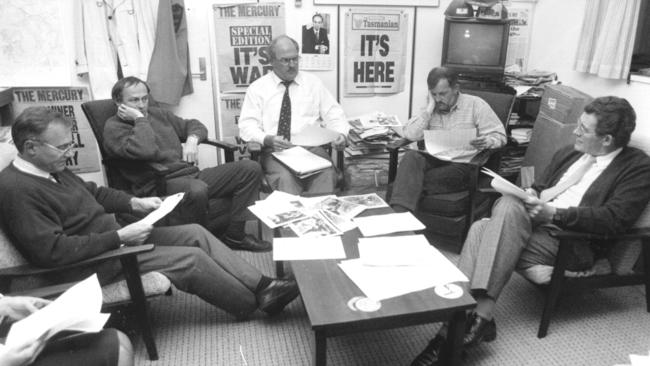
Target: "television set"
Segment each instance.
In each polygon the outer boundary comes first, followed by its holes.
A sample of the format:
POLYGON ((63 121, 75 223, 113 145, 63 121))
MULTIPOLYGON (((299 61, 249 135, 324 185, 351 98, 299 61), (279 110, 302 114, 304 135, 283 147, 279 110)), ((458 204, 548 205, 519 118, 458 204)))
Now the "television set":
POLYGON ((460 78, 493 79, 498 79, 503 77, 505 66, 509 35, 509 22, 505 20, 486 20, 474 18, 464 19, 454 19, 446 18, 445 23, 441 65, 457 72, 460 78))

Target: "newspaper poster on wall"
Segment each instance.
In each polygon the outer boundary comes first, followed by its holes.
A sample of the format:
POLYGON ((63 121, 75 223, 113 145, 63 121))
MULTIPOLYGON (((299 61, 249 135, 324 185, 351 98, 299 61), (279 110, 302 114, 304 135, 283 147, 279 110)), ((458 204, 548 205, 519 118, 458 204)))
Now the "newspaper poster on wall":
POLYGON ((506 71, 513 72, 523 72, 527 70, 528 52, 530 40, 530 23, 532 20, 532 10, 534 4, 517 2, 510 2, 507 6, 508 16, 510 23, 508 49, 506 60, 506 71))
POLYGON ((277 36, 285 33, 285 13, 283 3, 247 3, 232 5, 213 5, 213 16, 216 42, 219 82, 219 88, 222 93, 235 92, 244 93, 251 83, 272 69, 268 47, 272 39, 277 36))
POLYGON ((329 70, 333 69, 335 53, 332 48, 336 42, 330 43, 330 21, 331 17, 330 14, 315 12, 306 24, 302 25, 301 38, 301 57, 300 68, 304 70, 329 70))
POLYGON ((391 8, 378 8, 376 9, 348 9, 345 14, 346 36, 344 70, 344 90, 346 94, 374 94, 397 93, 403 91, 405 81, 403 77, 405 71, 408 22, 407 14, 402 11, 391 8))
POLYGON ((98 152, 94 136, 87 119, 81 108, 81 104, 91 100, 88 89, 84 87, 18 87, 13 89, 14 96, 13 109, 16 116, 29 107, 46 107, 57 111, 72 122, 72 141, 78 145, 73 149, 73 153, 66 161, 66 167, 76 173, 84 173, 100 171, 98 152))
POLYGON ((238 145, 239 149, 235 153, 235 161, 240 160, 244 158, 248 158, 250 155, 247 150, 247 145, 239 136, 238 122, 245 94, 239 94, 234 93, 230 94, 223 94, 220 99, 221 104, 220 108, 221 114, 220 113, 221 132, 220 139, 226 142, 238 145))

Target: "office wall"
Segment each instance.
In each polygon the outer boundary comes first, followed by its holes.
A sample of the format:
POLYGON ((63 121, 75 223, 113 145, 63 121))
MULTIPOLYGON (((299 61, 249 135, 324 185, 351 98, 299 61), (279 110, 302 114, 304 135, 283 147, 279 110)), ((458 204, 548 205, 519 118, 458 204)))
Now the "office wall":
POLYGON ((591 2, 588 0, 545 0, 537 2, 534 17, 534 26, 531 40, 530 61, 529 68, 553 71, 557 73, 560 81, 564 84, 571 86, 586 92, 593 96, 615 95, 626 98, 630 102, 637 112, 637 127, 633 136, 633 142, 642 142, 650 145, 650 84, 638 82, 632 82, 628 84, 623 80, 612 80, 600 78, 589 74, 574 71, 575 54, 578 44, 586 6, 591 2))

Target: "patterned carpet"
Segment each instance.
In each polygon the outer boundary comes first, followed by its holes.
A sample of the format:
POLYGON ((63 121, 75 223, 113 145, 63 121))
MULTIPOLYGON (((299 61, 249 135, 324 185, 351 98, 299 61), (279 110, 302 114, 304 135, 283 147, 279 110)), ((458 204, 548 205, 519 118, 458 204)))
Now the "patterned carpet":
MULTIPOLYGON (((550 327, 548 336, 540 340, 536 336, 542 303, 541 292, 518 275, 514 276, 501 297, 497 313, 498 337, 496 341, 472 349, 465 360, 465 365, 609 365, 629 363, 628 354, 647 354, 650 347, 650 314, 645 312, 645 299, 642 287, 628 287, 573 294, 563 298, 550 327)), ((280 316, 269 318, 259 312, 250 320, 243 322, 236 321, 224 312, 213 307, 194 296, 176 290, 173 295, 160 297, 151 301, 151 312, 155 335, 160 355, 160 361, 150 362, 141 341, 137 343, 136 365, 216 365, 233 366, 310 365, 313 339, 308 319, 300 300, 293 301, 280 316)), ((423 348, 437 329, 437 324, 339 337, 328 340, 327 363, 334 366, 381 366, 408 365, 413 357, 423 348)), ((243 257, 271 276, 274 269, 270 253, 261 254, 242 253, 243 257)), ((449 255, 454 261, 457 255, 449 255)))

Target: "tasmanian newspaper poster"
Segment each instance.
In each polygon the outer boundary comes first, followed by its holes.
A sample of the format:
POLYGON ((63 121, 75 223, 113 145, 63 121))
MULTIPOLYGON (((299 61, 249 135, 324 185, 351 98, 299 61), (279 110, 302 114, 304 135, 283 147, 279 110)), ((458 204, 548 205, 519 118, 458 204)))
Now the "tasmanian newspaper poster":
POLYGON ((219 88, 222 93, 235 92, 244 93, 249 85, 257 79, 272 70, 268 47, 274 37, 285 33, 284 3, 246 3, 248 4, 224 5, 213 5, 216 46, 218 61, 219 88))
POLYGON ((408 20, 406 14, 399 10, 377 8, 379 9, 349 9, 345 14, 346 32, 344 90, 346 94, 383 94, 400 92, 404 90, 404 75, 406 60, 406 52, 408 20))
POLYGON ((72 122, 72 141, 77 145, 66 162, 67 168, 76 173, 96 172, 100 170, 98 152, 94 136, 87 119, 81 108, 81 103, 92 100, 86 87, 27 87, 23 88, 14 88, 14 97, 13 108, 16 116, 29 107, 46 107, 59 112, 66 118, 72 122))
POLYGON ((239 149, 235 153, 235 160, 240 160, 250 156, 247 150, 247 145, 239 136, 239 130, 238 123, 245 94, 238 94, 233 93, 229 94, 223 94, 220 99, 221 103, 220 114, 220 121, 221 125, 220 129, 221 133, 219 138, 224 141, 238 145, 239 149))

